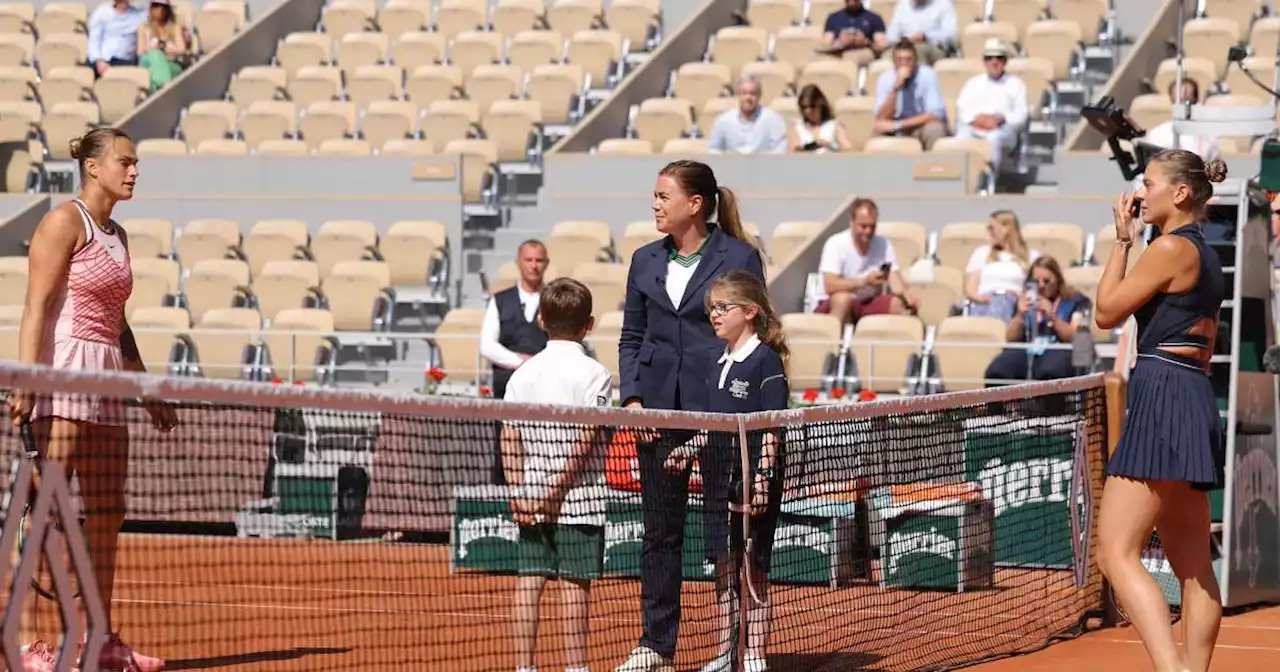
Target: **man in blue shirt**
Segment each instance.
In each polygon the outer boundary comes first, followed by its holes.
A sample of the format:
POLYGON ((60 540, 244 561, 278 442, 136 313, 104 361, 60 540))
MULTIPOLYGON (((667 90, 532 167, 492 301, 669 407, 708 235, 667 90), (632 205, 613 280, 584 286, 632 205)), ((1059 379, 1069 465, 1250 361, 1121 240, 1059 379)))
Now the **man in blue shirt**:
POLYGON ((132 6, 127 0, 117 0, 111 4, 102 4, 93 11, 89 23, 89 36, 87 57, 97 76, 102 76, 112 65, 138 65, 137 40, 137 30, 147 18, 147 9, 132 6))
POLYGON ((824 33, 824 41, 826 49, 829 53, 842 54, 845 59, 854 61, 865 66, 881 54, 886 48, 886 26, 881 16, 865 8, 861 0, 845 0, 845 9, 833 12, 826 19, 824 33))
POLYGON ((877 134, 914 137, 921 141, 925 150, 931 149, 934 143, 947 134, 946 104, 941 92, 937 76, 931 67, 919 64, 915 44, 903 39, 894 46, 892 54, 894 69, 882 72, 878 78, 876 88, 876 118, 874 129, 877 134))

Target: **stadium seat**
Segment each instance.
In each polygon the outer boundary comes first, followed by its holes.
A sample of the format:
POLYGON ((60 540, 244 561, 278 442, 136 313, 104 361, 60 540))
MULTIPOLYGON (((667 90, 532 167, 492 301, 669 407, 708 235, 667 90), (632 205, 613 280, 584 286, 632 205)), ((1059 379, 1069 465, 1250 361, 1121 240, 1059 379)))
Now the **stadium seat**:
POLYGON ((329 310, 313 308, 295 308, 279 311, 263 335, 265 375, 287 381, 316 382, 326 383, 332 380, 339 344, 331 335, 335 327, 333 315, 329 310))
POLYGON ((1044 58, 1052 64, 1052 77, 1056 80, 1069 78, 1073 58, 1080 52, 1082 37, 1080 26, 1072 21, 1050 20, 1042 20, 1031 24, 1027 29, 1023 43, 1028 56, 1044 58))
MULTIPOLYGON (((488 284, 488 291, 490 295, 515 286, 520 278, 520 270, 514 261, 502 263, 495 278, 491 279, 488 284)), ((547 263, 544 274, 544 281, 549 282, 560 277, 564 277, 554 263, 547 263)))
POLYGON ((443 0, 436 12, 434 22, 436 31, 448 39, 452 39, 467 31, 482 30, 487 22, 485 0, 443 0))
POLYGON ((266 263, 259 274, 255 277, 253 286, 258 308, 264 318, 271 322, 282 311, 303 308, 324 306, 323 295, 319 288, 319 272, 314 262, 302 260, 274 260, 266 263))
POLYGON ((721 29, 714 35, 710 52, 710 61, 725 68, 729 81, 736 79, 746 65, 763 60, 767 53, 769 35, 765 30, 754 26, 730 26, 721 29))
POLYGON ((542 124, 541 107, 536 101, 524 100, 500 100, 494 102, 482 116, 481 125, 487 138, 494 142, 497 150, 499 162, 510 162, 521 163, 530 161, 536 158, 540 160, 543 142, 540 129, 542 124))
POLYGON ((997 21, 1010 23, 1017 31, 1016 41, 1021 44, 1026 44, 1028 28, 1045 15, 1045 0, 995 0, 992 6, 992 18, 997 21))
POLYGON ((516 66, 501 64, 478 65, 466 83, 467 97, 476 103, 483 111, 495 102, 519 98, 522 89, 524 76, 522 71, 516 66))
POLYGON ((296 105, 306 107, 317 102, 335 101, 341 99, 343 94, 342 73, 338 67, 322 65, 309 65, 299 68, 291 78, 287 90, 290 100, 296 105))
POLYGON ((389 140, 406 139, 416 134, 418 130, 418 108, 413 102, 388 100, 371 103, 360 119, 360 136, 375 148, 382 148, 389 140))
POLYGON ((253 103, 261 101, 275 101, 287 96, 286 88, 288 76, 284 68, 272 66, 247 66, 239 70, 233 77, 228 88, 229 97, 242 110, 249 108, 253 103))
POLYGON ((916 290, 918 303, 917 314, 921 321, 930 326, 936 326, 951 315, 953 308, 959 305, 964 297, 964 274, 962 270, 952 267, 934 264, 928 269, 929 275, 924 278, 912 278, 912 287, 916 290))
POLYGON ((11 257, 0 257, 0 305, 21 305, 25 303, 29 262, 26 256, 13 256, 11 257))
POLYGON ((324 33, 310 32, 295 32, 287 35, 277 44, 276 59, 279 67, 283 69, 289 82, 302 68, 327 65, 332 59, 332 37, 324 33))
POLYGON ((893 246, 900 267, 906 268, 923 256, 926 246, 927 234, 924 226, 918 222, 896 221, 882 221, 877 224, 877 234, 889 240, 893 246))
POLYGON ((532 73, 537 66, 558 63, 563 59, 564 39, 557 33, 545 30, 525 30, 512 36, 506 48, 506 62, 519 68, 525 73, 532 73))
POLYGON ((854 93, 859 80, 857 64, 850 61, 838 60, 815 60, 805 66, 796 83, 796 89, 801 89, 810 84, 817 86, 829 101, 835 101, 854 93))
POLYGON ((1083 231, 1078 225, 1067 222, 1025 224, 1020 230, 1028 248, 1055 259, 1064 270, 1079 262, 1083 251, 1084 235, 1083 231))
POLYGON ((0 33, 0 66, 13 67, 27 66, 32 64, 35 48, 35 38, 29 33, 13 32, 11 33, 0 33))
POLYGON ((676 71, 673 90, 675 98, 687 100, 694 109, 700 109, 708 100, 731 94, 732 73, 728 65, 717 63, 693 62, 681 65, 676 71))
POLYGON ((251 149, 256 149, 263 141, 276 140, 297 135, 297 108, 293 102, 281 100, 262 100, 251 103, 239 122, 240 136, 251 149))
POLYGON ((337 0, 323 9, 321 17, 321 23, 324 33, 334 40, 340 40, 345 34, 362 32, 373 26, 373 17, 369 7, 362 3, 345 0, 337 0))
POLYGON ((850 151, 858 152, 862 150, 873 135, 875 112, 875 103, 874 96, 841 97, 833 102, 833 112, 836 119, 840 121, 844 128, 851 144, 850 151))
MULTIPOLYGON (((1274 56, 1251 56, 1246 58, 1241 62, 1242 66, 1263 82, 1274 82, 1276 69, 1274 56)), ((1259 92, 1255 86, 1244 73, 1243 68, 1228 68, 1224 82, 1228 93, 1238 94, 1259 92)))
POLYGON ((937 329, 933 354, 937 359, 938 369, 943 390, 947 392, 983 388, 986 368, 1001 351, 1005 342, 1006 326, 999 318, 956 316, 944 319, 937 329), (973 344, 987 344, 985 347, 973 344))
POLYGON ((787 63, 801 72, 810 63, 823 57, 816 52, 822 45, 822 25, 808 25, 806 26, 787 26, 776 33, 773 37, 772 56, 775 61, 787 63))
POLYGON ((128 235, 131 257, 134 260, 145 257, 168 256, 172 253, 173 224, 168 219, 127 219, 119 222, 128 235))
MULTIPOLYGON (((987 0, 953 0, 956 16, 956 25, 961 28, 969 24, 977 22, 983 22, 989 19, 986 13, 986 8, 987 0)), ((891 18, 885 15, 884 19, 887 26, 891 18)))
POLYGON ((215 156, 246 156, 250 154, 248 145, 243 140, 224 138, 202 140, 195 150, 196 155, 215 156))
POLYGON ((579 66, 570 64, 552 64, 537 66, 529 77, 526 87, 526 96, 531 100, 536 100, 541 104, 544 124, 565 124, 573 122, 579 113, 581 99, 583 95, 583 72, 579 66))
POLYGON ((390 292, 390 268, 385 262, 368 260, 350 261, 338 261, 321 284, 334 320, 334 328, 341 331, 384 331, 390 328, 388 320, 394 300, 390 292))
POLYGON ((684 137, 693 131, 693 115, 692 108, 688 101, 675 98, 651 98, 642 102, 634 121, 634 129, 636 137, 649 141, 656 152, 669 140, 684 137))
POLYGON ((803 17, 803 0, 748 0, 746 15, 748 23, 752 26, 757 27, 771 34, 776 33, 785 28, 799 23, 803 17))
POLYGON ((435 332, 435 344, 439 355, 441 368, 447 376, 446 381, 464 384, 479 384, 483 376, 487 376, 488 364, 482 363, 479 351, 479 336, 484 316, 484 310, 473 308, 454 308, 447 313, 435 332))
MULTIPOLYGON (((357 220, 334 220, 323 223, 311 241, 310 250, 313 258, 318 265, 322 279, 328 277, 338 263, 360 261, 376 254, 378 245, 377 229, 371 222, 357 220)), ((338 317, 340 322, 345 318, 338 317)))
POLYGON ((19 342, 19 329, 24 306, 19 304, 0 305, 0 360, 13 362, 20 361, 19 342))
POLYGON ((126 304, 125 311, 126 315, 130 315, 141 309, 177 304, 174 300, 179 295, 181 268, 176 260, 153 256, 131 257, 131 262, 134 279, 133 289, 126 304))
POLYGON ((867 154, 908 155, 922 154, 924 150, 919 140, 913 137, 883 136, 875 136, 867 140, 866 144, 863 148, 863 152, 867 154))
POLYGON ((1007 72, 1017 76, 1023 80, 1027 93, 1027 102, 1030 118, 1036 119, 1041 116, 1042 103, 1044 96, 1052 90, 1052 82, 1054 78, 1054 64, 1046 58, 1034 57, 1009 59, 1007 72))
POLYGON ((792 95, 797 72, 794 66, 785 62, 758 62, 746 64, 740 74, 745 77, 749 76, 759 81, 761 85, 761 104, 767 105, 784 96, 792 95))
POLYGON ((623 264, 630 264, 631 258, 638 249, 649 243, 662 239, 665 235, 658 231, 654 220, 631 221, 627 226, 622 239, 618 247, 620 260, 623 264))
POLYGON ((612 241, 609 224, 602 221, 561 221, 553 226, 546 241, 547 252, 550 260, 563 264, 577 264, 608 259, 612 253, 612 241))
POLYGON ((394 222, 389 226, 381 247, 382 256, 390 268, 391 284, 399 286, 425 286, 429 280, 433 262, 441 258, 446 248, 445 226, 441 223, 433 221, 407 220, 394 222))
POLYGON ((912 358, 920 354, 924 338, 924 325, 917 317, 906 315, 868 315, 859 319, 851 341, 851 348, 857 367, 859 382, 862 388, 882 392, 899 393, 904 387, 912 358))
POLYGON ((449 49, 450 63, 460 68, 464 75, 464 86, 469 80, 468 73, 473 73, 478 66, 502 63, 504 38, 501 33, 486 31, 466 31, 456 36, 449 49))
POLYGON ((240 244, 239 224, 235 221, 222 219, 198 219, 188 222, 175 242, 175 248, 178 258, 186 268, 193 268, 202 261, 213 259, 225 259, 233 248, 240 244))
POLYGON ((430 26, 432 4, 410 0, 389 0, 379 10, 376 17, 376 22, 380 31, 393 40, 397 40, 406 34, 424 31, 430 26))
POLYGON ((64 34, 46 34, 40 39, 35 48, 35 60, 42 73, 51 73, 58 68, 69 67, 80 67, 87 62, 87 53, 88 43, 87 36, 81 33, 66 33, 64 34))
POLYGON ((604 14, 604 24, 621 35, 629 44, 632 51, 648 51, 653 34, 658 26, 661 14, 658 0, 611 0, 604 14))
POLYGON ((966 268, 967 264, 975 249, 980 246, 988 243, 987 222, 960 222, 945 225, 939 234, 936 255, 939 264, 962 270, 966 268))
POLYGON ((709 140, 705 138, 675 138, 667 141, 663 146, 661 154, 672 156, 693 156, 702 155, 710 153, 709 146, 709 140))
POLYGON ((820 314, 788 313, 781 316, 781 322, 791 349, 788 377, 793 391, 799 392, 809 388, 821 388, 823 375, 828 367, 828 360, 833 358, 841 338, 842 326, 839 319, 830 315, 820 314))
POLYGON ((1075 23, 1081 29, 1081 41, 1088 47, 1099 43, 1100 28, 1110 9, 1108 0, 1054 0, 1050 9, 1052 16, 1056 19, 1075 23))
MULTIPOLYGON (((1102 266, 1093 265, 1068 268, 1063 269, 1064 281, 1089 299, 1092 305, 1097 305, 1097 289, 1103 270, 1102 266)), ((1095 320, 1090 319, 1086 326, 1092 330, 1095 341, 1107 341, 1112 339, 1111 330, 1103 329, 1098 327, 1095 320)))
MULTIPOLYGON (((1218 69, 1214 62, 1208 59, 1187 57, 1182 59, 1184 77, 1195 81, 1202 95, 1208 93, 1213 84, 1217 79, 1218 69)), ((1177 62, 1171 58, 1161 62, 1157 70, 1154 83, 1156 92, 1166 94, 1175 80, 1177 62)))
POLYGON ((189 153, 187 144, 183 140, 168 138, 149 138, 138 142, 136 150, 140 159, 146 159, 156 157, 164 157, 185 156, 189 153))
POLYGON ((444 146, 453 141, 467 139, 479 133, 480 106, 473 100, 438 100, 430 104, 426 111, 422 124, 422 129, 427 139, 437 146, 444 146))
POLYGON ((1018 41, 1018 29, 1013 23, 1000 21, 978 22, 961 24, 960 46, 962 57, 970 59, 981 59, 985 43, 992 38, 999 39, 1007 45, 1012 45, 1018 41))
POLYGON ((207 259, 196 263, 183 283, 183 295, 194 323, 200 324, 207 311, 222 308, 228 308, 246 304, 251 297, 249 267, 245 262, 233 259, 207 259))
POLYGON ((534 31, 545 16, 545 9, 542 0, 499 0, 490 12, 490 23, 494 31, 508 37, 513 37, 523 32, 534 31))
POLYGON ((190 328, 190 317, 185 309, 178 307, 153 306, 134 310, 129 315, 129 321, 139 353, 144 364, 150 373, 163 374, 172 370, 171 365, 185 360, 185 347, 184 340, 190 328))
POLYGON ((386 62, 390 44, 390 38, 382 32, 357 32, 344 34, 338 41, 336 48, 336 63, 344 75, 350 77, 359 67, 378 65, 386 62))
POLYGON ((235 103, 221 100, 204 100, 191 103, 184 112, 179 123, 180 134, 192 150, 205 140, 222 139, 230 136, 236 131, 239 111, 235 103))
MULTIPOLYGON (((417 31, 403 33, 398 36, 392 48, 392 63, 403 68, 410 73, 421 67, 443 63, 447 50, 445 38, 438 33, 417 31)), ((392 7, 390 2, 387 7, 392 7)))
POLYGON ((246 20, 244 3, 238 0, 229 2, 207 1, 197 12, 194 19, 195 31, 198 36, 201 50, 206 53, 214 51, 231 40, 238 31, 242 29, 246 20))
POLYGON ((606 312, 621 310, 626 291, 628 267, 618 263, 587 262, 575 264, 571 277, 583 283, 591 292, 593 299, 593 315, 599 316, 606 312))
POLYGON ((269 219, 256 222, 244 239, 241 248, 250 269, 252 277, 256 278, 268 263, 275 261, 286 261, 295 259, 306 252, 308 243, 308 227, 306 221, 290 219, 269 219))
POLYGON ((398 100, 404 97, 404 72, 398 65, 369 65, 356 68, 353 74, 348 76, 345 90, 347 99, 358 107, 366 107, 374 101, 385 100, 398 100))
POLYGON ((595 358, 610 371, 613 385, 617 386, 619 382, 619 354, 618 343, 623 321, 623 313, 619 311, 600 312, 597 306, 596 311, 597 317, 592 331, 588 336, 587 341, 594 350, 595 358))
POLYGON ((76 2, 52 2, 44 5, 36 15, 34 21, 35 33, 40 36, 42 41, 51 37, 69 34, 83 34, 87 32, 88 12, 88 3, 76 2))
POLYGON ((1246 33, 1253 19, 1261 13, 1263 9, 1261 0, 1204 0, 1203 7, 1206 16, 1224 19, 1233 21, 1246 33))
POLYGON ((1135 97, 1130 106, 1129 115, 1140 128, 1150 129, 1172 118, 1172 102, 1167 94, 1162 91, 1157 93, 1143 94, 1135 97))
MULTIPOLYGON (((826 227, 826 222, 818 221, 785 221, 776 225, 769 243, 771 262, 781 267, 786 267, 791 261, 793 256, 821 234, 826 227)), ((653 228, 652 222, 649 228, 653 228)))
POLYGON ((387 156, 418 157, 433 156, 435 152, 435 147, 430 141, 421 139, 392 139, 384 142, 379 153, 387 156))
POLYGON ((205 378, 231 380, 252 378, 257 362, 258 352, 261 342, 261 317, 255 309, 247 308, 226 307, 207 310, 195 323, 197 328, 189 334, 194 346, 193 358, 188 370, 205 378))
POLYGON ((591 78, 592 88, 599 89, 611 88, 624 54, 622 50, 622 38, 620 34, 605 30, 582 30, 575 32, 569 32, 552 26, 563 34, 572 36, 566 51, 566 60, 583 68, 584 73, 591 78))
POLYGON ((460 156, 462 160, 462 195, 465 203, 481 203, 493 197, 493 177, 496 173, 497 150, 493 143, 487 140, 475 139, 459 139, 450 141, 444 145, 444 154, 460 156))
POLYGON ((602 141, 596 148, 596 153, 603 155, 619 155, 632 156, 653 154, 653 145, 647 140, 628 138, 612 138, 602 141))
POLYGON ((47 110, 40 123, 44 136, 48 158, 57 161, 70 161, 69 143, 72 139, 80 137, 87 131, 101 123, 96 103, 87 102, 63 102, 58 104, 51 110, 47 110))
MULTIPOLYGON (((702 108, 696 111, 695 127, 700 133, 703 139, 709 138, 716 119, 726 112, 738 109, 738 102, 736 97, 726 96, 711 99, 706 102, 702 108)), ((673 141, 668 139, 667 143, 673 141)), ((665 149, 666 143, 662 145, 665 149)))
POLYGON ((307 106, 298 123, 298 130, 309 149, 315 151, 328 141, 350 137, 355 135, 358 110, 355 104, 347 101, 330 100, 314 102, 307 106))
POLYGON ((546 21, 550 29, 565 35, 571 35, 577 32, 590 30, 596 26, 602 3, 598 0, 555 0, 546 11, 546 21))
POLYGON ((265 139, 258 145, 254 153, 263 156, 289 156, 296 157, 309 155, 309 150, 305 142, 293 138, 265 139))

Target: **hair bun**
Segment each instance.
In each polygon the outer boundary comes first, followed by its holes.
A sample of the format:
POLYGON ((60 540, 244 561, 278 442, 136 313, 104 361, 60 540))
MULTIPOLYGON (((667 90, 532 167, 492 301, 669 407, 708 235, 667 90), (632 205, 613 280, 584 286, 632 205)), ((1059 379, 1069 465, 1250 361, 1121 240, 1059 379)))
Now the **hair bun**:
POLYGON ((81 158, 82 138, 77 137, 70 140, 69 145, 70 158, 78 160, 81 158))
POLYGON ((1217 183, 1223 182, 1228 174, 1228 167, 1225 161, 1218 159, 1214 159, 1205 163, 1205 172, 1207 177, 1210 182, 1217 183))

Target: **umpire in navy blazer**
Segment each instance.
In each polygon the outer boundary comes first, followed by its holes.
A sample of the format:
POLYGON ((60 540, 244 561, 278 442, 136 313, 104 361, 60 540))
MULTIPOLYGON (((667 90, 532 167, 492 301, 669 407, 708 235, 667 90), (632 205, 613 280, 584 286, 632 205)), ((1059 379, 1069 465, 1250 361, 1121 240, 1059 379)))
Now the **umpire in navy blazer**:
MULTIPOLYGON (((764 279, 762 257, 752 237, 743 231, 733 192, 717 185, 713 171, 703 163, 678 161, 661 170, 655 191, 653 208, 657 229, 668 235, 635 251, 630 263, 619 346, 621 399, 626 407, 699 411, 708 410, 710 369, 725 346, 714 334, 705 306, 705 295, 713 279, 732 270, 743 270, 764 279), (706 222, 714 210, 718 224, 706 222)), ((638 445, 644 524, 641 567, 643 633, 638 646, 617 672, 666 672, 673 669, 680 617, 680 595, 683 567, 682 553, 689 473, 673 474, 663 467, 670 450, 692 437, 688 432, 662 432, 638 445)))

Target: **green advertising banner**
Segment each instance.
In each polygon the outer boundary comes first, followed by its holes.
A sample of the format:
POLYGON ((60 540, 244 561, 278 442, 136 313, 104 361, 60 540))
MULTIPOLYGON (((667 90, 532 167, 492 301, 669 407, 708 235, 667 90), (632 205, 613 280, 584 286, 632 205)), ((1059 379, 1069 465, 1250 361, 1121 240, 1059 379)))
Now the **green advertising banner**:
MULTIPOLYGON (((643 512, 640 494, 612 492, 613 497, 606 507, 604 575, 611 576, 639 577, 641 573, 640 559, 644 535, 643 512)), ((714 580, 714 567, 706 562, 703 538, 703 523, 701 497, 691 496, 687 505, 684 529, 683 564, 683 577, 688 580, 714 580)))
POLYGON ((994 581, 993 516, 990 503, 983 501, 934 500, 895 504, 887 491, 873 492, 872 501, 876 503, 876 515, 883 526, 883 536, 878 538, 881 545, 881 581, 883 585, 960 591, 990 587, 994 581))
POLYGON ((513 521, 505 488, 494 486, 456 488, 453 522, 451 529, 451 570, 471 570, 515 574, 518 570, 519 526, 513 521))
POLYGON ((965 423, 965 479, 981 485, 983 497, 993 504, 995 515, 995 556, 997 564, 1072 569, 1075 554, 1072 538, 1072 512, 1068 502, 1075 473, 1075 449, 1078 435, 1084 431, 1083 421, 1073 416, 1016 418, 1004 415, 969 419, 965 423))

